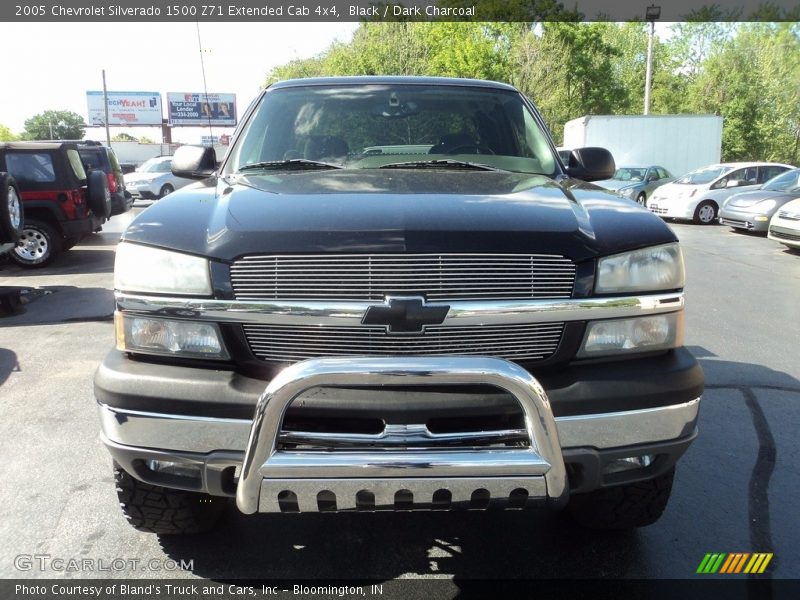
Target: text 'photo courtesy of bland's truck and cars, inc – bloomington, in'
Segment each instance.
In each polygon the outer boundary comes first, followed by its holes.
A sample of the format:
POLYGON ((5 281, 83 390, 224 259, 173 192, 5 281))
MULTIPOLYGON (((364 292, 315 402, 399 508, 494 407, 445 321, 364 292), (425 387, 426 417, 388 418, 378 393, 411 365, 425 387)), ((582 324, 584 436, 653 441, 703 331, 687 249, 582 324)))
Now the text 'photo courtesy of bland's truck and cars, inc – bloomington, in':
MULTIPOLYGON (((165 58, 166 74, 144 73, 134 58, 119 58, 108 90, 104 60, 85 59, 98 73, 57 75, 58 54, 35 66, 81 105, 66 111, 53 98, 37 113, 14 101, 0 109, 0 198, 0 387, 4 403, 0 572, 7 597, 455 597, 472 589, 480 596, 557 592, 557 586, 631 585, 630 594, 792 596, 800 568, 794 505, 800 368, 794 356, 800 271, 800 156, 797 139, 800 27, 786 20, 659 24, 652 5, 641 22, 493 21, 352 22, 345 27, 307 21, 241 23, 189 20, 124 23, 128 32, 171 32, 149 56, 165 58), (733 68, 744 60, 765 61, 786 79, 733 68), (247 40, 260 57, 248 69, 230 63, 247 40), (751 119, 736 108, 749 98, 743 81, 759 89, 751 119), (319 37, 295 48, 291 39, 313 29, 319 37), (277 43, 294 49, 268 59, 277 43)), ((102 36, 60 49, 72 61, 105 44, 102 36)), ((23 20, 18 25, 29 37, 47 25, 23 20)), ((21 97, 38 82, 15 81, 21 97)))

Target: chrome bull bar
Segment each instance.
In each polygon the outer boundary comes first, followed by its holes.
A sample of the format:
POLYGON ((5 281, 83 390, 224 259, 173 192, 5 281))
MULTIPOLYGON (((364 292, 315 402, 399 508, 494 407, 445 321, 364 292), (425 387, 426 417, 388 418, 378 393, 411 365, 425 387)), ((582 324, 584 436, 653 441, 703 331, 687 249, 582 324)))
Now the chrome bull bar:
POLYGON ((538 381, 520 366, 505 360, 486 357, 425 357, 385 358, 357 357, 306 360, 288 367, 272 380, 258 400, 236 492, 237 507, 245 514, 280 511, 280 498, 295 498, 299 510, 322 510, 325 504, 339 510, 358 508, 357 497, 370 497, 374 509, 409 503, 436 504, 436 494, 444 489, 454 503, 464 502, 477 491, 488 496, 508 498, 521 491, 532 500, 542 501, 550 506, 562 506, 569 498, 566 474, 555 422, 547 396, 538 381), (279 449, 278 442, 285 413, 291 402, 306 390, 320 386, 375 387, 387 386, 445 386, 483 383, 509 392, 521 405, 530 442, 529 447, 442 449, 394 449, 335 451, 279 449))

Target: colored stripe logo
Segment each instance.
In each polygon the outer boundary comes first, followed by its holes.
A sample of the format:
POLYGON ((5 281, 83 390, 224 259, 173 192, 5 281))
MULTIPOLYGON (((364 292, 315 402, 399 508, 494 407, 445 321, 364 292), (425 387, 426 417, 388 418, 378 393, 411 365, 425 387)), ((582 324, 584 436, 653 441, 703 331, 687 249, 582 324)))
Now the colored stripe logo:
POLYGON ((701 574, 737 574, 741 573, 750 574, 760 574, 764 573, 773 556, 773 553, 706 553, 703 559, 697 568, 696 573, 701 574))

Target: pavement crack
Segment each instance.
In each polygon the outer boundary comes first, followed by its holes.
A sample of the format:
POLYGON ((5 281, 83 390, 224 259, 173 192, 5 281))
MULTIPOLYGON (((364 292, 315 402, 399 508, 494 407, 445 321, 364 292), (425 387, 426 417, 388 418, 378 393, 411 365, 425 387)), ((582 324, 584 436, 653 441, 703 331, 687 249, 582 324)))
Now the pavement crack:
POLYGON ((800 393, 800 387, 782 386, 766 384, 752 384, 748 385, 736 384, 705 384, 704 389, 733 389, 741 391, 745 393, 750 390, 755 389, 760 389, 800 393))
MULTIPOLYGON (((744 396, 746 405, 750 411, 753 424, 757 435, 759 447, 755 463, 751 473, 748 492, 748 509, 750 541, 754 551, 774 551, 772 536, 769 505, 769 485, 771 477, 775 469, 777 453, 775 441, 768 422, 756 396, 750 388, 742 388, 741 391, 744 396)), ((765 576, 771 577, 771 573, 765 576)))

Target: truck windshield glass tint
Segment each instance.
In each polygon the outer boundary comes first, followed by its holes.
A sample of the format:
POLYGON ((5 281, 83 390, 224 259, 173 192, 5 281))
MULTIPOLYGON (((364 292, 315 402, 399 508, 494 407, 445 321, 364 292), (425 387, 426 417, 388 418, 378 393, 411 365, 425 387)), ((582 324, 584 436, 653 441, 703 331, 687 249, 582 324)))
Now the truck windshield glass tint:
POLYGON ((279 88, 267 92, 239 139, 223 172, 233 173, 251 164, 299 159, 328 162, 351 168, 378 168, 387 164, 449 158, 480 163, 504 170, 552 175, 556 167, 552 152, 544 135, 518 93, 503 90, 441 85, 340 85, 279 88))

